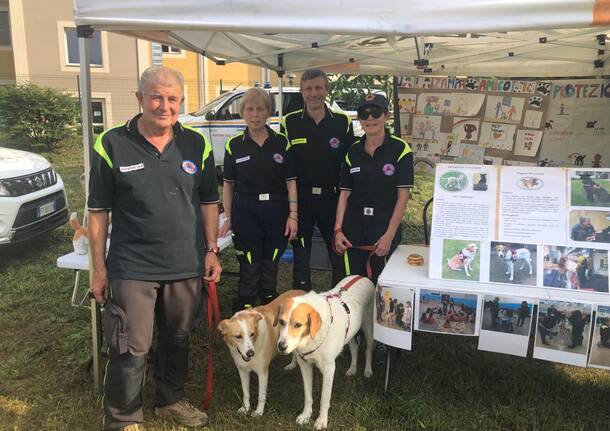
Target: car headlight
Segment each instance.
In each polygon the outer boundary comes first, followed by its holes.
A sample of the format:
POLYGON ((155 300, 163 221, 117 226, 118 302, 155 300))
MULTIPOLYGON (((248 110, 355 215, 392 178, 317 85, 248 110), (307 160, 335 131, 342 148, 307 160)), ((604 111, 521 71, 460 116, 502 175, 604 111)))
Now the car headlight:
POLYGON ((1 182, 0 183, 0 196, 11 196, 11 194, 7 187, 1 182))

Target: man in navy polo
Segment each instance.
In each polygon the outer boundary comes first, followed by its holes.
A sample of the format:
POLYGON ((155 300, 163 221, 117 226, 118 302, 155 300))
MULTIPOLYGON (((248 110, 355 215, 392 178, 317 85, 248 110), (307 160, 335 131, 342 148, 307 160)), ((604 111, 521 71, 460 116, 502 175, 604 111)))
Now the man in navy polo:
POLYGON ((91 290, 98 302, 105 304, 104 330, 109 349, 109 359, 104 382, 104 429, 138 430, 138 424, 144 421, 142 410, 146 355, 152 344, 153 326, 156 322, 157 337, 153 375, 156 384, 155 413, 186 426, 199 426, 207 424, 207 415, 188 403, 184 391, 188 362, 188 336, 200 321, 203 303, 201 280, 217 281, 222 271, 217 257, 218 189, 211 146, 202 134, 178 122, 179 108, 183 100, 183 78, 179 72, 160 66, 152 66, 143 72, 136 95, 143 112, 126 123, 106 131, 97 138, 92 159, 88 204, 92 270, 91 290), (105 259, 105 248, 110 210, 113 224, 109 252, 105 259))

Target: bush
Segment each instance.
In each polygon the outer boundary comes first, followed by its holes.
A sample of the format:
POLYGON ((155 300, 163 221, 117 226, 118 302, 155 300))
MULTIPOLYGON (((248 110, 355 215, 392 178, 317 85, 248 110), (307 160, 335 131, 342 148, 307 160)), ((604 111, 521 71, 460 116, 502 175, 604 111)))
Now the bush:
POLYGON ((0 132, 9 139, 16 141, 25 140, 30 150, 52 150, 61 141, 76 135, 80 125, 80 108, 77 100, 69 94, 65 94, 53 88, 42 87, 28 83, 12 86, 0 86, 0 132))

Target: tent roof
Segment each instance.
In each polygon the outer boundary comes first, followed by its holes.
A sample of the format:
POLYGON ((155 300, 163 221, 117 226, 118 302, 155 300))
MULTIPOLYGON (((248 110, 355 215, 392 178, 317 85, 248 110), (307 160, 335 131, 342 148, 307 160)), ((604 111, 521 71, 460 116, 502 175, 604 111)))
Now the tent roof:
POLYGON ((610 0, 471 0, 387 0, 383 2, 310 0, 306 3, 286 1, 271 5, 257 0, 222 2, 206 0, 179 0, 168 3, 162 0, 104 0, 75 0, 75 19, 77 24, 121 33, 199 52, 216 61, 258 64, 275 70, 279 69, 278 55, 282 54, 283 70, 298 71, 314 67, 341 73, 422 74, 424 67, 432 74, 519 77, 596 76, 610 74, 610 56, 596 36, 610 33, 610 0), (414 59, 428 60, 428 66, 415 66, 414 59), (604 67, 594 67, 595 60, 604 61, 604 67))

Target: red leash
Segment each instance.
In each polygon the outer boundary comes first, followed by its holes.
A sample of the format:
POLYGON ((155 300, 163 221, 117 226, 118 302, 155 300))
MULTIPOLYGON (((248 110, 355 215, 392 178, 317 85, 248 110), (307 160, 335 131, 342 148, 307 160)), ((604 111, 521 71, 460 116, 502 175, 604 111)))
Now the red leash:
MULTIPOLYGON (((366 269, 367 277, 372 281, 372 272, 371 259, 375 254, 376 245, 363 245, 361 246, 352 246, 348 248, 353 249, 369 252, 366 262, 366 269)), ((334 253, 338 255, 342 255, 337 251, 335 243, 335 237, 338 232, 343 232, 339 229, 336 229, 333 235, 332 242, 331 246, 334 253)))
POLYGON ((216 334, 220 316, 217 292, 215 282, 208 282, 208 299, 207 303, 209 339, 207 373, 206 394, 202 401, 201 406, 202 410, 208 410, 211 404, 213 391, 213 345, 216 334))

